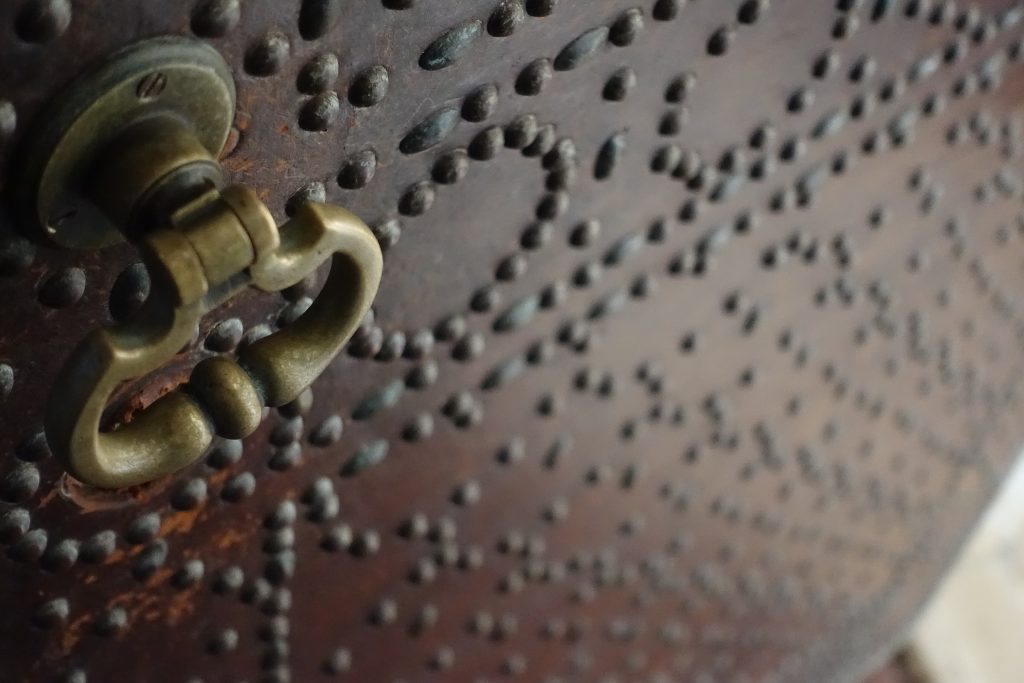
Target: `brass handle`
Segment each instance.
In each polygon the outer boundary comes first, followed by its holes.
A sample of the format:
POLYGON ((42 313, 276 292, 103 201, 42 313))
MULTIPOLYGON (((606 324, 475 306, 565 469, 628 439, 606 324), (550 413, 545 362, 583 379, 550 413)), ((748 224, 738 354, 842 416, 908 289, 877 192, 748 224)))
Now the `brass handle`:
POLYGON ((243 271, 222 270, 215 280, 202 262, 205 254, 193 245, 205 238, 217 245, 209 227, 243 221, 237 214, 267 214, 255 194, 243 188, 228 188, 222 197, 202 197, 198 204, 220 204, 221 220, 190 231, 177 226, 150 235, 144 242, 144 260, 155 279, 148 301, 132 321, 92 332, 71 355, 56 382, 47 417, 46 434, 53 450, 64 455, 72 474, 86 482, 106 489, 144 483, 190 464, 205 452, 215 435, 240 439, 258 428, 264 406, 278 406, 291 401, 323 371, 353 333, 371 304, 381 277, 382 255, 375 237, 359 219, 341 208, 307 203, 277 232, 268 214, 254 222, 274 246, 243 271), (265 291, 277 291, 298 283, 329 258, 332 268, 323 289, 310 308, 288 327, 239 350, 237 362, 219 355, 198 363, 186 385, 160 398, 129 423, 105 434, 99 428, 109 397, 121 382, 155 371, 190 342, 202 315, 247 284, 265 291), (239 213, 231 205, 244 207, 239 213))
POLYGON ((102 246, 126 237, 138 245, 152 280, 150 296, 133 320, 94 331, 72 352, 57 379, 48 404, 45 427, 49 445, 76 477, 93 486, 112 488, 140 484, 175 471, 200 458, 216 435, 240 439, 258 428, 264 407, 289 403, 319 376, 348 340, 368 310, 380 282, 383 260, 376 238, 357 217, 343 209, 323 204, 304 204, 280 229, 256 194, 242 186, 220 189, 223 173, 215 157, 228 134, 236 97, 228 69, 216 52, 199 42, 163 37, 130 47, 75 84, 48 114, 28 155, 27 176, 32 218, 58 244, 81 248, 102 246), (330 259, 330 275, 311 307, 285 329, 241 348, 235 360, 220 356, 200 361, 186 384, 157 400, 127 423, 105 433, 100 428, 109 398, 122 382, 156 371, 191 342, 202 316, 249 286, 273 293, 298 283, 330 259))

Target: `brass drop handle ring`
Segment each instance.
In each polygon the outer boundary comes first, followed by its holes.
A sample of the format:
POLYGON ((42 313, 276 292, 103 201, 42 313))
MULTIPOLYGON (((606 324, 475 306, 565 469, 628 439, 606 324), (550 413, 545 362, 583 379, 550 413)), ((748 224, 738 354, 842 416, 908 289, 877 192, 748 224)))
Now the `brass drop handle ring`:
MULTIPOLYGON (((153 288, 140 314, 126 323, 94 331, 71 354, 56 382, 57 389, 47 414, 47 437, 55 451, 63 454, 73 475, 97 487, 114 488, 142 483, 175 471, 201 457, 215 436, 242 438, 258 428, 264 406, 278 406, 292 401, 321 374, 352 334, 371 304, 381 278, 382 256, 375 237, 359 219, 341 208, 307 203, 280 230, 279 243, 245 271, 231 275, 226 282, 211 282, 201 263, 203 257, 179 231, 171 229, 153 234, 145 243, 144 260, 155 276, 153 288), (303 314, 288 327, 240 349, 236 361, 223 356, 207 358, 196 366, 187 384, 157 400, 126 424, 109 432, 100 432, 101 421, 111 393, 124 381, 147 374, 162 366, 192 339, 202 316, 229 295, 247 284, 265 291, 277 291, 298 283, 329 258, 332 267, 320 294, 303 314)), ((256 196, 242 188, 229 188, 223 194, 252 213, 267 213, 256 196)), ((267 214, 261 227, 274 226, 267 214)), ((224 202, 219 197, 204 201, 224 202)))
POLYGON ((54 242, 70 248, 98 248, 127 238, 137 244, 153 283, 147 300, 131 320, 93 331, 74 349, 57 378, 47 408, 45 429, 49 446, 77 478, 97 487, 114 488, 144 483, 184 467, 201 456, 215 437, 242 438, 257 429, 265 407, 290 403, 323 372, 361 322, 378 289, 384 260, 377 240, 363 222, 344 209, 323 204, 304 203, 280 229, 257 194, 241 186, 223 188, 222 169, 216 159, 229 133, 236 97, 230 71, 218 53, 203 43, 177 38, 159 38, 131 46, 76 82, 48 112, 27 154, 26 175, 29 218, 54 242), (110 431, 101 431, 109 399, 124 382, 153 373, 189 345, 204 315, 249 286, 272 293, 297 284, 329 260, 332 267, 321 292, 301 316, 280 331, 241 347, 235 359, 215 355, 198 363, 185 383, 110 431))

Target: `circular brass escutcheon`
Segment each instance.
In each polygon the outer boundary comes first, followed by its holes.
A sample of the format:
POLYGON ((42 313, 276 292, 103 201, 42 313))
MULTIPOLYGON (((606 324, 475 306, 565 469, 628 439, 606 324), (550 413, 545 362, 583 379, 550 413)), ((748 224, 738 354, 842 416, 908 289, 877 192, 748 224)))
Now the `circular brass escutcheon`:
POLYGON ((218 156, 230 132, 234 114, 235 90, 230 69, 216 50, 200 42, 184 38, 162 37, 139 43, 116 53, 96 70, 81 77, 43 113, 40 126, 31 136, 26 155, 27 168, 25 176, 28 219, 60 246, 85 249, 103 247, 125 239, 112 220, 98 208, 85 191, 84 179, 107 145, 133 124, 153 116, 174 116, 189 128, 214 159, 218 156))

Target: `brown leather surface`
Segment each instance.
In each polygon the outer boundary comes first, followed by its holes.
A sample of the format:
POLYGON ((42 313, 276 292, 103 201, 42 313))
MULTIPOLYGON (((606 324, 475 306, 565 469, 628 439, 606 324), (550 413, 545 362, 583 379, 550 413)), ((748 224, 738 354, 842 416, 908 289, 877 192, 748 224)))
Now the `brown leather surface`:
MULTIPOLYGON (((1021 13, 1017 2, 638 0, 322 0, 173 2, 22 0, 0 3, 0 183, 6 192, 0 246, 0 681, 146 682, 361 681, 850 681, 884 654, 928 594, 1007 469, 1022 436, 1021 195, 1021 13), (19 151, 43 103, 120 46, 164 34, 194 35, 219 49, 236 72, 238 130, 222 160, 233 180, 256 189, 280 219, 291 201, 326 198, 363 216, 387 246, 385 276, 372 319, 300 404, 272 413, 245 444, 223 444, 205 461, 142 489, 102 494, 70 482, 40 436, 43 409, 62 359, 89 330, 134 311, 146 288, 131 245, 85 254, 46 247, 15 220, 19 151)), ((279 297, 247 294, 218 311, 169 369, 124 388, 117 406, 122 417, 181 381, 197 360, 295 318, 316 282, 279 297)))

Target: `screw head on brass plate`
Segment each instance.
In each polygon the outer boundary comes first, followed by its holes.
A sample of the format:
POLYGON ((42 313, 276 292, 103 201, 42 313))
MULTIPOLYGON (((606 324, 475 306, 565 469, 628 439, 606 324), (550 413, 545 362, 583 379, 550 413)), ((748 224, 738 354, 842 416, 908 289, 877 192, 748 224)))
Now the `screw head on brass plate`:
POLYGON ((84 193, 83 175, 92 165, 98 152, 119 133, 137 121, 158 115, 172 115, 191 126, 196 137, 215 159, 226 141, 233 120, 235 89, 229 68, 217 51, 202 43, 188 39, 165 37, 139 43, 114 55, 98 69, 75 81, 68 91, 46 111, 26 153, 27 167, 25 192, 27 217, 45 236, 61 246, 87 249, 110 245, 125 239, 116 226, 84 193))

